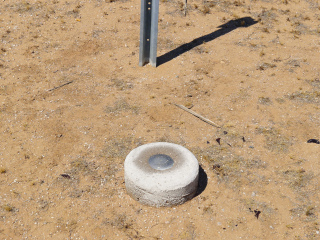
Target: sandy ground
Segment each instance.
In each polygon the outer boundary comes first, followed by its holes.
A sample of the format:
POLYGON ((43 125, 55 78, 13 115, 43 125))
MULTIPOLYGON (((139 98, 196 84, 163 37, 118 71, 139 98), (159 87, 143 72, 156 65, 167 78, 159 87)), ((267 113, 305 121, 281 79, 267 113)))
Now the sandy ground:
POLYGON ((188 1, 188 16, 184 16, 182 1, 166 0, 160 1, 158 50, 158 67, 138 66, 139 51, 140 1, 101 0, 91 1, 2 1, 0 5, 0 201, 0 239, 320 239, 319 204, 320 145, 306 141, 320 138, 320 8, 318 0, 284 0, 188 1), (194 153, 203 170, 197 197, 180 206, 165 208, 155 208, 141 205, 127 195, 125 190, 123 164, 126 156, 136 146, 157 141, 165 141, 180 144, 194 153), (218 124, 222 127, 215 128, 173 105, 182 104, 218 124))

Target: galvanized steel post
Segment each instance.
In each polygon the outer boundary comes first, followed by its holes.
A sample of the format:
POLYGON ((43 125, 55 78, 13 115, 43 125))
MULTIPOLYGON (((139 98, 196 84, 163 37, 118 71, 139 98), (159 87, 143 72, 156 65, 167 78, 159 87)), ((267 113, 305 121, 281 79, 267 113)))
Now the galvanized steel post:
POLYGON ((141 0, 141 8, 140 31, 140 39, 139 62, 139 66, 143 66, 145 64, 149 62, 152 66, 156 67, 157 51, 158 24, 159 6, 159 0, 141 0))

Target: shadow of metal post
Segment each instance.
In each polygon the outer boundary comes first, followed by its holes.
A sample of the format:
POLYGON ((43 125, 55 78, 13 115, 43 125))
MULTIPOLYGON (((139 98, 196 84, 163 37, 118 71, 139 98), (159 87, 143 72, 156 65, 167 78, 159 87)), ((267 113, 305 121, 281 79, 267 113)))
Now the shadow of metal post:
POLYGON ((250 17, 243 17, 245 18, 241 18, 234 20, 232 20, 224 24, 219 26, 220 29, 216 31, 206 35, 199 37, 188 43, 186 43, 182 45, 177 48, 170 51, 157 58, 158 66, 165 63, 170 61, 184 53, 206 42, 209 42, 234 30, 241 27, 248 27, 253 25, 257 23, 257 21, 256 21, 250 17))

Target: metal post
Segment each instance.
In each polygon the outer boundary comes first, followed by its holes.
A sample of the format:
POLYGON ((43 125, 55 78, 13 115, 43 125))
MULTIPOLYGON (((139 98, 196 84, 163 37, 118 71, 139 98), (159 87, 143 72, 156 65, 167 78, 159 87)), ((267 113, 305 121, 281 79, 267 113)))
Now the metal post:
POLYGON ((150 62, 152 66, 156 67, 157 51, 158 24, 159 4, 159 0, 141 0, 141 8, 140 31, 140 39, 139 62, 139 66, 142 66, 147 63, 150 62))

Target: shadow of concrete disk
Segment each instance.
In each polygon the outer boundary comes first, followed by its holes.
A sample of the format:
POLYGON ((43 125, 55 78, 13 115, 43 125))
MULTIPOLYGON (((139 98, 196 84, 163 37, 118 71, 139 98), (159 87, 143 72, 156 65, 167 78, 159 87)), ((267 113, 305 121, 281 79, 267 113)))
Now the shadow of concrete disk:
POLYGON ((207 175, 203 168, 200 165, 199 168, 199 173, 198 188, 196 193, 194 197, 194 198, 202 194, 206 188, 208 183, 208 180, 207 175))

